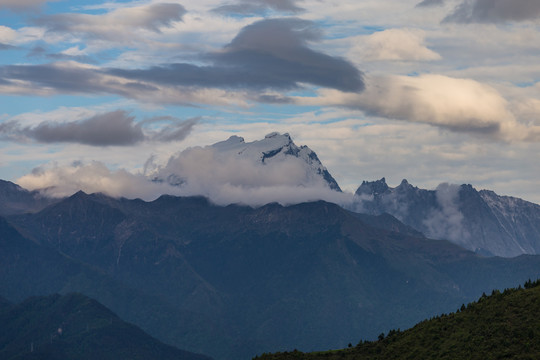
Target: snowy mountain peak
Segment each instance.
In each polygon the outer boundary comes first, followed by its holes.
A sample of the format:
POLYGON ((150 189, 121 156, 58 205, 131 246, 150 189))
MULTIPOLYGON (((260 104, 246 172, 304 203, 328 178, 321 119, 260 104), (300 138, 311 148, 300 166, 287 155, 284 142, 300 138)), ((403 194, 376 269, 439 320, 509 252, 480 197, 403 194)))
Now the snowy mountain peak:
POLYGON ((293 141, 289 133, 280 134, 279 132, 271 132, 265 136, 263 140, 256 140, 252 142, 246 142, 242 137, 232 136, 227 140, 210 146, 216 151, 218 157, 224 157, 237 156, 244 159, 250 159, 255 162, 265 164, 272 162, 278 163, 279 162, 285 163, 287 159, 296 158, 301 160, 304 166, 306 166, 311 178, 322 178, 332 190, 341 191, 336 181, 322 164, 315 152, 306 146, 297 146, 293 141))
POLYGON ((340 187, 321 162, 316 154, 308 146, 297 146, 288 133, 281 134, 277 132, 271 132, 261 139, 250 142, 246 142, 244 138, 236 135, 231 136, 226 140, 204 147, 198 147, 190 148, 170 158, 165 166, 158 167, 153 181, 162 182, 187 189, 191 189, 198 194, 208 196, 222 190, 229 194, 232 187, 238 192, 252 191, 273 187, 282 187, 310 189, 313 194, 330 189, 340 192, 340 187))

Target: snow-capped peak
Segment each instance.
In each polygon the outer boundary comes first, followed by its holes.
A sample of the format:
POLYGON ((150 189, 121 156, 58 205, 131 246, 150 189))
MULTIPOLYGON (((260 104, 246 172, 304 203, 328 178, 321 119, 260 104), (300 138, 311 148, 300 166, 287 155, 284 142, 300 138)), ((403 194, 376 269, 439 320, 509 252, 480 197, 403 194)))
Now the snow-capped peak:
POLYGON ((341 191, 337 183, 320 161, 315 153, 308 146, 297 146, 293 141, 288 133, 281 134, 277 132, 273 132, 266 135, 264 139, 251 142, 245 142, 244 138, 234 135, 227 140, 215 144, 210 146, 217 152, 217 156, 222 157, 237 156, 241 158, 248 159, 265 164, 269 162, 279 161, 283 161, 290 157, 294 157, 302 160, 314 177, 322 177, 332 190, 341 191))

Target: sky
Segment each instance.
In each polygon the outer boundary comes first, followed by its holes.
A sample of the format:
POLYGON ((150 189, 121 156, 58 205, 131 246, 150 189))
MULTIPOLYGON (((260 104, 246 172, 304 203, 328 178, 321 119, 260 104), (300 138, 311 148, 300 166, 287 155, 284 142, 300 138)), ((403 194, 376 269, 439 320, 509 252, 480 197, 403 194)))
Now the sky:
MULTIPOLYGON (((421 188, 434 189, 441 183, 464 184, 540 203, 540 0, 367 0, 345 1, 302 0, 186 0, 178 1, 140 0, 128 1, 0 0, 0 177, 33 190, 57 185, 62 196, 77 188, 90 192, 100 191, 119 196, 151 198, 172 190, 156 183, 147 193, 147 179, 155 169, 166 169, 174 158, 189 159, 191 166, 181 169, 199 172, 195 179, 214 178, 215 165, 207 151, 193 151, 236 135, 253 142, 272 132, 289 133, 297 145, 307 145, 314 151, 345 192, 354 192, 363 180, 385 179, 390 186, 397 186, 404 179, 421 188)), ((254 169, 239 167, 234 179, 248 179, 232 184, 229 178, 215 177, 229 195, 257 191, 250 176, 254 169)), ((275 183, 263 185, 272 193, 291 194, 291 183, 278 176, 275 183)), ((188 194, 210 192, 199 186, 188 194)))

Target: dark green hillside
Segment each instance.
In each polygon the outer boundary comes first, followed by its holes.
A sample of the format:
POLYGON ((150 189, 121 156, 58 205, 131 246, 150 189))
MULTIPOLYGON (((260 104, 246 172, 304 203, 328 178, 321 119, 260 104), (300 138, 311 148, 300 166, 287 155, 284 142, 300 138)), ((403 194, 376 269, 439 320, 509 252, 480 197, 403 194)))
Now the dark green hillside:
POLYGON ((461 307, 456 313, 440 316, 420 323, 411 329, 404 332, 392 330, 386 336, 380 335, 378 341, 368 342, 360 342, 357 346, 342 350, 311 353, 303 353, 297 351, 263 355, 254 358, 260 360, 291 360, 295 359, 316 360, 322 359, 329 360, 374 360, 437 359, 441 360, 474 359, 540 359, 540 353, 540 282, 527 282, 524 289, 508 289, 503 292, 495 291, 489 296, 483 296, 477 301, 461 307))
POLYGON ((8 311, 0 313, 0 359, 30 359, 87 360, 94 359, 98 360, 117 359, 210 360, 207 357, 186 352, 164 344, 151 337, 135 326, 124 322, 101 304, 81 294, 69 294, 64 296, 54 295, 46 297, 34 297, 14 306, 8 311))

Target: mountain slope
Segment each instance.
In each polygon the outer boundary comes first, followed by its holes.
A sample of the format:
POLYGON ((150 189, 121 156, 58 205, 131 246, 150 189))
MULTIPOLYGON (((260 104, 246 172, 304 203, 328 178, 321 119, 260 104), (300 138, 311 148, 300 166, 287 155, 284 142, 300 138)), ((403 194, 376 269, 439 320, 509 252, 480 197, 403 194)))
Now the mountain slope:
POLYGON ((513 259, 483 258, 445 241, 428 240, 388 215, 373 216, 351 213, 334 204, 321 201, 285 207, 271 204, 257 208, 233 205, 224 207, 213 205, 206 199, 164 196, 152 202, 111 198, 101 195, 79 193, 39 213, 9 218, 25 233, 41 245, 96 269, 125 288, 135 288, 143 295, 135 311, 126 311, 133 298, 118 293, 110 294, 102 292, 92 296, 154 336, 189 351, 204 352, 218 359, 245 359, 260 352, 297 347, 306 350, 337 347, 352 341, 351 335, 372 338, 386 328, 408 327, 423 318, 451 310, 479 296, 482 291, 513 286, 527 278, 540 277, 540 257, 526 256, 513 259))
POLYGON ((109 310, 97 302, 80 294, 68 294, 63 296, 53 295, 46 297, 33 297, 17 305, 13 305, 10 310, 0 315, 1 330, 0 335, 0 358, 5 359, 57 359, 61 360, 80 359, 104 359, 131 359, 210 360, 204 356, 185 352, 164 344, 149 336, 133 325, 124 322, 109 310))
POLYGON ((29 191, 9 181, 0 180, 0 216, 15 214, 21 214, 27 212, 36 212, 57 201, 58 200, 42 196, 36 191, 29 191))
POLYGON ((356 347, 343 350, 308 354, 297 352, 263 355, 255 358, 261 360, 277 360, 300 359, 308 360, 325 359, 363 359, 367 360, 434 359, 492 359, 501 358, 524 359, 535 359, 540 357, 540 344, 537 340, 539 335, 540 321, 537 316, 540 309, 540 284, 527 282, 526 289, 508 289, 503 292, 494 291, 491 296, 482 296, 478 301, 462 306, 457 313, 439 316, 422 322, 411 329, 402 332, 391 330, 385 338, 383 333, 376 342, 360 342, 356 347))
POLYGON ((398 187, 390 188, 383 179, 372 182, 363 182, 356 192, 357 210, 370 214, 390 213, 403 222, 432 238, 449 240, 465 248, 482 254, 509 257, 525 254, 540 254, 540 206, 520 199, 498 195, 491 191, 477 191, 470 185, 454 185, 442 184, 435 190, 425 190, 412 186, 405 179, 398 187))
POLYGON ((174 304, 151 292, 147 292, 136 285, 131 286, 109 275, 97 265, 83 262, 58 251, 58 247, 45 244, 38 244, 24 237, 4 219, 0 217, 0 295, 13 302, 18 302, 30 296, 58 293, 80 292, 97 299, 106 306, 114 309, 123 319, 134 319, 152 329, 161 328, 166 329, 174 327, 181 332, 190 332, 195 336, 199 335, 194 324, 200 324, 199 317, 176 308, 174 304))

